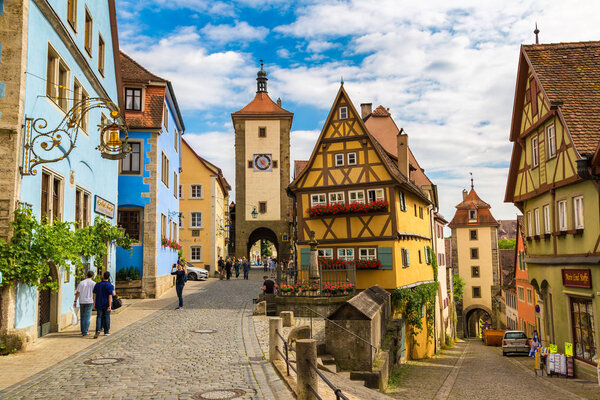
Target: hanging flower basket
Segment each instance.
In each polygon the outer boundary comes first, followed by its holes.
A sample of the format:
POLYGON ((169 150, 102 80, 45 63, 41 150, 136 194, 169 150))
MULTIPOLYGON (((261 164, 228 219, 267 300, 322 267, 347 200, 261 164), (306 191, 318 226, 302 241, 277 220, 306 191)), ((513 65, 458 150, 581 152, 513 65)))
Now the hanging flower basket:
POLYGON ((163 237, 161 240, 161 246, 164 247, 170 248, 177 251, 182 249, 182 246, 176 241, 171 240, 167 238, 163 237))
POLYGON ((378 212, 387 211, 388 207, 388 202, 384 201, 374 201, 376 202, 362 203, 356 202, 348 204, 336 204, 318 205, 308 208, 307 211, 310 217, 320 217, 334 215, 345 214, 378 212))
POLYGON ((362 270, 369 269, 379 269, 381 266, 381 262, 378 260, 357 260, 359 261, 355 261, 356 267, 356 269, 364 269, 362 270))

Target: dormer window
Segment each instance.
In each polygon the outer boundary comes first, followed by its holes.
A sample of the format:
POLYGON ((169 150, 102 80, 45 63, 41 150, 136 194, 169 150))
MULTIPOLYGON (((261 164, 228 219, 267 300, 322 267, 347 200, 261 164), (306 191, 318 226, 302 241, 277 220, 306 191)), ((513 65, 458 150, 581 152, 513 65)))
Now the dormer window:
POLYGON ((475 210, 469 210, 469 220, 476 220, 477 218, 477 211, 475 210))
POLYGON ((339 119, 347 119, 348 117, 348 108, 346 107, 340 107, 339 110, 339 119))

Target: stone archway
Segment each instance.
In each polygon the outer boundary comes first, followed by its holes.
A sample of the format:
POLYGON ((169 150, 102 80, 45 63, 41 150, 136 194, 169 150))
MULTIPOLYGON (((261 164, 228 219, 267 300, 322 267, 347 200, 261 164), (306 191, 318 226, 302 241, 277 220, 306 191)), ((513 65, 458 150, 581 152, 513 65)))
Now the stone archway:
POLYGON ((260 227, 251 232, 248 238, 246 249, 246 257, 251 260, 252 259, 250 253, 253 244, 260 240, 267 240, 272 243, 275 247, 278 257, 280 257, 280 248, 278 239, 276 234, 271 229, 264 227, 260 227))
POLYGON ((481 335, 479 323, 480 319, 489 323, 494 328, 494 322, 492 310, 490 310, 487 306, 478 304, 474 304, 466 308, 463 312, 464 317, 463 322, 464 325, 463 330, 465 338, 478 337, 480 333, 481 335))

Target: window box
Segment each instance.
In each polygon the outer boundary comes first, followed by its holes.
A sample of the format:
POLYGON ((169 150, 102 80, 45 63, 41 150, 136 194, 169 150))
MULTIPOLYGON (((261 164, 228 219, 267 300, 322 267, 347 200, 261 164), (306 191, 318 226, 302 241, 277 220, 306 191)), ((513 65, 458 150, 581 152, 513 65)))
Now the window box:
POLYGON ((537 241, 541 240, 540 239, 540 235, 539 234, 535 234, 537 235, 534 235, 534 239, 537 241))
POLYGON ((170 248, 173 250, 180 250, 183 248, 182 247, 177 241, 168 239, 169 238, 163 237, 161 240, 161 246, 170 248))
POLYGON ((581 228, 579 229, 575 229, 567 230, 566 232, 567 234, 578 235, 582 235, 584 230, 581 228))
POLYGON ((370 269, 368 270, 379 269, 381 266, 381 262, 378 260, 357 260, 356 262, 355 260, 356 269, 361 269, 365 270, 370 269))
POLYGON ((375 212, 382 212, 388 210, 388 203, 384 201, 369 202, 371 203, 332 204, 314 205, 306 210, 310 217, 320 217, 332 215, 349 214, 359 214, 375 212))
POLYGON ((551 233, 545 233, 543 236, 544 239, 549 239, 551 237, 551 233))

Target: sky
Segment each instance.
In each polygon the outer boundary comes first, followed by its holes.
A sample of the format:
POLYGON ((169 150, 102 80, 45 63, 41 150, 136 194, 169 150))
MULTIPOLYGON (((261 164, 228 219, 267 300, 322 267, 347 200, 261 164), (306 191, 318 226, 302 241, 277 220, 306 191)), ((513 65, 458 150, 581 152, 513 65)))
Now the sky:
POLYGON ((219 166, 232 186, 235 182, 233 128, 230 115, 252 101, 256 91, 256 73, 263 58, 268 76, 268 92, 273 100, 282 99, 283 107, 295 114, 291 132, 291 160, 300 160, 309 158, 343 78, 344 86, 358 110, 363 102, 388 107, 397 125, 409 135, 409 145, 427 175, 438 187, 441 213, 450 221, 461 198, 462 190, 470 186, 469 172, 473 173, 475 188, 481 198, 492 206, 492 213, 498 219, 514 219, 519 210, 503 201, 512 147, 509 134, 520 45, 535 43, 534 26, 538 23, 540 43, 600 40, 600 1, 543 0, 487 1, 323 0, 298 1, 278 0, 117 0, 120 45, 123 50, 152 72, 172 82, 186 128, 184 137, 200 155, 219 166))

